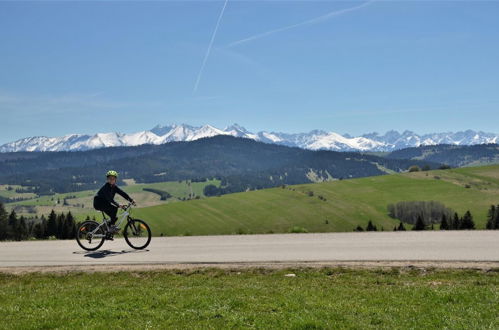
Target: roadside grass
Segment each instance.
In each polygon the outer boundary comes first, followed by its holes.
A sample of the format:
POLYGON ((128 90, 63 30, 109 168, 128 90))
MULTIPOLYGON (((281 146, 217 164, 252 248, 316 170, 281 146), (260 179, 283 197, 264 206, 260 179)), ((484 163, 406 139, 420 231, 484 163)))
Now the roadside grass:
POLYGON ((175 203, 138 209, 135 215, 145 220, 151 225, 154 235, 197 235, 230 234, 279 233, 291 232, 295 226, 311 232, 328 232, 351 231, 358 225, 365 227, 370 219, 380 229, 391 231, 400 222, 388 216, 387 205, 401 201, 439 201, 463 215, 468 209, 472 212, 477 229, 485 228, 487 211, 491 204, 499 204, 499 165, 474 168, 467 168, 389 175, 338 181, 290 186, 232 194, 181 203, 175 203))
POLYGON ((275 328, 298 329, 360 328, 373 329, 383 328, 404 329, 453 328, 486 329, 499 328, 499 271, 486 272, 475 270, 424 270, 401 268, 370 270, 334 268, 318 269, 288 269, 280 270, 258 269, 231 270, 209 269, 143 272, 44 274, 11 275, 0 274, 0 313, 3 317, 0 328, 10 329, 71 328, 214 328, 275 328), (292 272, 296 277, 285 277, 292 272))

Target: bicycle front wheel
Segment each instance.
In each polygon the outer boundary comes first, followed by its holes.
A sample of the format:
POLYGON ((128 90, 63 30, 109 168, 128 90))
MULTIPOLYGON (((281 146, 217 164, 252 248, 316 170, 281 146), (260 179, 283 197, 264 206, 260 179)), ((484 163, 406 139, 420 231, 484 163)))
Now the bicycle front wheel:
POLYGON ((124 229, 123 233, 125 240, 129 246, 135 249, 142 249, 146 248, 149 244, 151 240, 151 231, 149 226, 144 221, 137 219, 130 219, 124 229))
POLYGON ((79 246, 85 250, 90 251, 95 251, 103 245, 105 238, 105 233, 103 228, 99 227, 99 223, 95 221, 85 221, 78 227, 76 235, 76 239, 79 246))

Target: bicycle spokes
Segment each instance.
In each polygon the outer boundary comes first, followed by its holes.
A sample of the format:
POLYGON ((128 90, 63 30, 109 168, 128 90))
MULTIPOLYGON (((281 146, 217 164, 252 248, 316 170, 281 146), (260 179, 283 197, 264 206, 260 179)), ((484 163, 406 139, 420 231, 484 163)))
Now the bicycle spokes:
POLYGON ((149 243, 151 239, 151 232, 147 224, 141 220, 136 219, 129 221, 125 227, 124 231, 124 235, 125 239, 129 245, 133 248, 138 249, 142 249, 146 247, 149 243))

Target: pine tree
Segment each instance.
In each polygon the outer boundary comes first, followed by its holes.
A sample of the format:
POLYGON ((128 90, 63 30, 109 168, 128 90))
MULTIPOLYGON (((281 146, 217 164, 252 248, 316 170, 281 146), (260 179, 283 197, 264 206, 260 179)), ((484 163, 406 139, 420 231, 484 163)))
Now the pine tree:
POLYGON ((0 241, 8 239, 9 235, 8 230, 9 232, 8 219, 8 214, 5 209, 3 204, 1 202, 0 205, 0 241))
POLYGON ((451 228, 449 229, 457 230, 461 227, 460 223, 461 223, 460 219, 457 213, 454 214, 454 219, 453 219, 451 228))
POLYGON ((68 212, 65 218, 64 227, 64 235, 66 239, 71 239, 75 238, 76 227, 75 224, 74 218, 71 213, 72 212, 68 212))
POLYGON ((440 225, 440 230, 449 230, 449 225, 447 221, 447 216, 444 214, 443 213, 440 225))
POLYGON ((366 228, 366 231, 377 231, 377 229, 375 225, 374 226, 372 222, 370 219, 366 228))
POLYGON ((65 230, 65 217, 64 213, 62 213, 57 216, 56 224, 57 222, 57 227, 56 238, 61 239, 66 239, 65 230))
POLYGON ((400 222, 398 229, 398 231, 406 231, 406 229, 403 223, 404 222, 400 222))
POLYGON ((41 222, 37 223, 36 223, 33 228, 33 236, 37 239, 43 239, 45 234, 45 230, 41 222))
POLYGON ((13 210, 12 210, 8 218, 9 234, 9 238, 12 239, 16 239, 17 235, 18 224, 18 220, 16 212, 13 210))
POLYGON ((425 230, 426 228, 426 226, 424 222, 422 217, 420 216, 418 216, 417 220, 414 227, 413 226, 413 230, 418 231, 425 230))
POLYGON ((19 222, 17 230, 17 235, 16 240, 23 240, 27 239, 29 235, 28 230, 26 223, 26 220, 24 216, 21 216, 19 220, 19 222))
POLYGON ((57 230, 57 216, 54 211, 53 209, 49 215, 47 222, 47 227, 45 236, 47 237, 56 236, 57 230))
POLYGON ((475 224, 473 220, 473 218, 469 210, 468 210, 463 217, 461 224, 461 229, 466 229, 471 230, 475 229, 475 224))
POLYGON ((493 230, 491 229, 495 229, 495 223, 496 207, 493 205, 492 204, 488 211, 487 218, 486 229, 493 230))
POLYGON ((43 239, 44 239, 48 238, 47 233, 47 221, 44 215, 42 215, 40 221, 40 226, 43 232, 42 233, 40 238, 43 239))

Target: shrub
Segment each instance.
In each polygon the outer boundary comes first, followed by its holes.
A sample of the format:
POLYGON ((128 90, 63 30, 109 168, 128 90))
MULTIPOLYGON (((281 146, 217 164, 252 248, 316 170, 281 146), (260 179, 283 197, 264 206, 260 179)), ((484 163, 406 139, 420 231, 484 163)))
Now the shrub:
POLYGON ((354 230, 354 231, 359 232, 363 232, 364 230, 359 224, 354 230))
POLYGON ((292 233, 308 233, 308 230, 305 228, 299 226, 295 226, 291 228, 289 232, 292 233))
POLYGON ((208 197, 213 196, 217 196, 221 195, 222 192, 221 189, 216 186, 212 184, 208 184, 210 185, 205 186, 203 191, 204 195, 208 197))
POLYGON ((411 172, 417 172, 421 171, 421 168, 420 167, 416 165, 413 165, 409 167, 408 171, 411 172))

